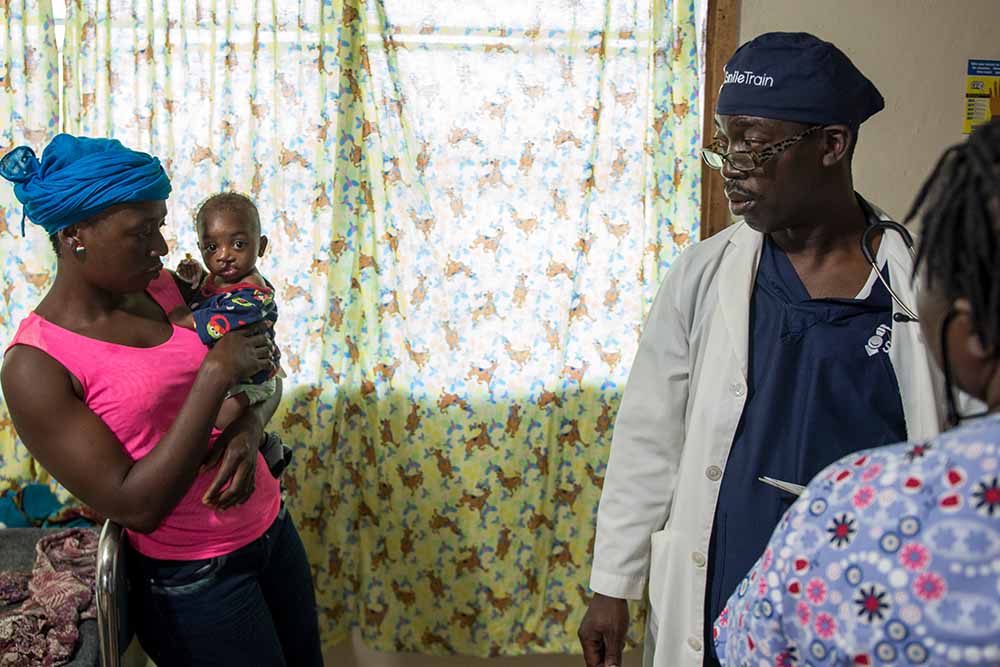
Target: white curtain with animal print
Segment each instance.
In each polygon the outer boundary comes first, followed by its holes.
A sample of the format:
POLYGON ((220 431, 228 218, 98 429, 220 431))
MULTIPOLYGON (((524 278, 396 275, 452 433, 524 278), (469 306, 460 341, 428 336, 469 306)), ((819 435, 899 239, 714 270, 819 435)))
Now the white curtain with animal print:
MULTIPOLYGON (((68 6, 62 82, 49 75, 47 86, 63 88, 62 121, 69 132, 114 137, 162 158, 173 180, 168 236, 173 264, 195 248, 192 211, 205 196, 223 189, 243 190, 257 201, 271 244, 260 268, 279 290, 278 336, 288 374, 284 401, 274 423, 297 456, 283 482, 313 565, 325 642, 337 643, 355 626, 375 649, 484 655, 578 651, 574 631, 585 609, 594 524, 613 423, 643 319, 665 269, 698 232, 700 85, 703 58, 697 22, 705 0, 554 0, 480 1, 324 0, 298 4, 255 0, 73 0, 68 6)), ((42 238, 11 242, 18 207, 11 207, 0 235, 6 277, 15 279, 4 324, 18 320, 44 287, 52 266, 42 238)), ((3 128, 5 142, 45 143, 48 87, 20 126, 3 128)), ((18 450, 8 426, 0 451, 18 450)))

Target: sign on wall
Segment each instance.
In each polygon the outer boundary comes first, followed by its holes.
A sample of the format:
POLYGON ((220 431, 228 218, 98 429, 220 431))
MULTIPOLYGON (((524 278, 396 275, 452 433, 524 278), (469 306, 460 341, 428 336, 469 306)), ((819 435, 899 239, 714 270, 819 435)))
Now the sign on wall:
POLYGON ((994 60, 968 60, 965 116, 963 134, 970 134, 975 127, 985 123, 995 117, 1000 118, 1000 61, 994 60))

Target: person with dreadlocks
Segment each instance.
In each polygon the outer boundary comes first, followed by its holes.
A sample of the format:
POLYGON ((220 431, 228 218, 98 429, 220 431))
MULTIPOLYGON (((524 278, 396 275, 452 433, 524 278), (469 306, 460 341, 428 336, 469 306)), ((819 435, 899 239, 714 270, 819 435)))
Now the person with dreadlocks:
POLYGON ((715 649, 724 666, 814 664, 963 666, 1000 664, 1000 367, 1000 119, 978 129, 966 143, 948 149, 919 193, 907 219, 923 218, 916 279, 922 288, 917 302, 920 326, 945 376, 948 411, 955 426, 938 437, 864 451, 843 458, 820 473, 782 519, 760 559, 739 586, 715 624, 715 649), (987 404, 986 413, 959 415, 953 385, 987 404))

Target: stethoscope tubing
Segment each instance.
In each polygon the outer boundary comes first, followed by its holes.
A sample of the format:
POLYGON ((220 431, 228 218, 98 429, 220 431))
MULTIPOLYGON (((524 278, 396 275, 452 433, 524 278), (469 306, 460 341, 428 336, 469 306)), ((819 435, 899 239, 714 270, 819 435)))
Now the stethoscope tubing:
POLYGON ((877 277, 889 293, 892 299, 898 307, 906 316, 909 322, 917 322, 918 318, 916 312, 904 303, 886 280, 878 266, 875 255, 872 250, 872 244, 875 234, 885 230, 893 230, 901 236, 913 261, 915 261, 914 245, 912 237, 908 230, 902 225, 894 221, 888 220, 877 220, 869 224, 862 235, 861 244, 861 249, 865 258, 875 271, 877 277))

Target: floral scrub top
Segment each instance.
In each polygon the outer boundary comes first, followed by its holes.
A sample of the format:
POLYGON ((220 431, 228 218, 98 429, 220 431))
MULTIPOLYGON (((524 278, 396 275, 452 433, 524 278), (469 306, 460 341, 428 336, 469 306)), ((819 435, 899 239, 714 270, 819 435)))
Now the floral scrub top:
POLYGON ((1000 663, 1000 416, 989 416, 944 434, 927 443, 891 445, 845 457, 820 473, 783 517, 764 552, 733 595, 714 625, 715 648, 724 667, 864 665, 980 666, 1000 663))

